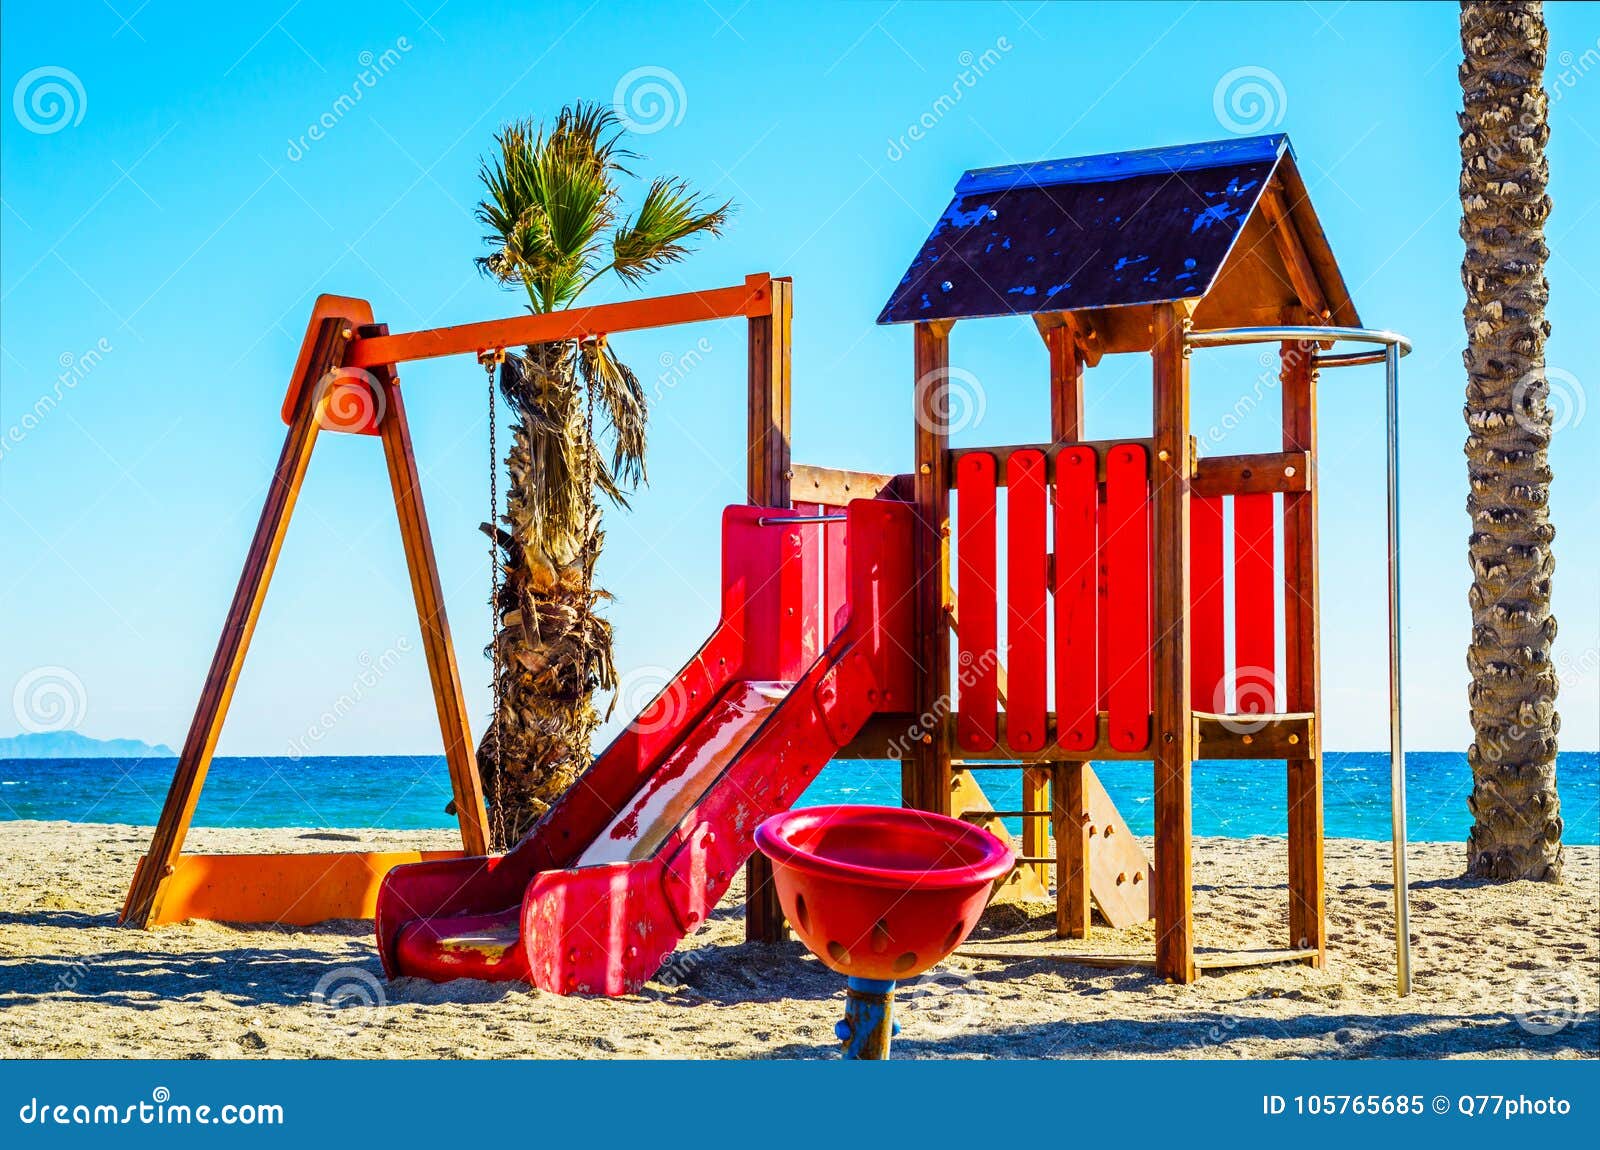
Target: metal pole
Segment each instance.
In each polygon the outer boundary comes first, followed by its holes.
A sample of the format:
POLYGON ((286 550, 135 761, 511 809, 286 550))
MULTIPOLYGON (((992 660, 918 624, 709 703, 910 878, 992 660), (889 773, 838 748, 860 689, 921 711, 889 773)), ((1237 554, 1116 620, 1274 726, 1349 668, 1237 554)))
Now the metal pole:
POLYGON ((761 527, 832 523, 846 521, 849 516, 842 514, 822 514, 818 515, 809 515, 774 517, 759 517, 756 524, 761 527))
POLYGON ((1407 860, 1406 787, 1402 733, 1400 557, 1399 532, 1399 421, 1398 398, 1399 348, 1392 343, 1385 348, 1386 386, 1389 684, 1392 849, 1398 995, 1405 996, 1411 992, 1411 978, 1407 860))

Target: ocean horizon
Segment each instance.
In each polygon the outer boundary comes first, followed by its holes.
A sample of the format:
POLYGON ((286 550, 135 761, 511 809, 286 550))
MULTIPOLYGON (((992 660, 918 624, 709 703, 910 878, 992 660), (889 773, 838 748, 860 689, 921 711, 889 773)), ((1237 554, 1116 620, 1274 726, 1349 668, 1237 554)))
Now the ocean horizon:
MULTIPOLYGON (((444 810, 451 793, 443 756, 226 757, 214 759, 196 814, 196 826, 418 829, 454 827, 455 819, 444 810)), ((0 820, 36 819, 149 825, 155 822, 169 786, 175 758, 0 759, 0 820)), ((1227 837, 1284 836, 1287 832, 1283 766, 1276 761, 1202 761, 1194 765, 1194 834, 1227 837)), ((1330 837, 1387 840, 1390 835, 1389 760, 1386 752, 1327 752, 1324 757, 1326 834, 1330 837)), ((1464 842, 1472 822, 1466 803, 1472 779, 1464 753, 1419 751, 1407 753, 1408 831, 1414 841, 1464 842)), ((833 761, 815 780, 796 805, 839 803, 898 805, 900 772, 897 761, 833 761)), ((1562 752, 1557 764, 1566 842, 1576 845, 1600 844, 1600 751, 1562 752)), ((1136 835, 1152 832, 1151 766, 1141 762, 1099 762, 1094 768, 1136 835)), ((980 778, 996 809, 1020 808, 1020 772, 988 772, 980 778)))

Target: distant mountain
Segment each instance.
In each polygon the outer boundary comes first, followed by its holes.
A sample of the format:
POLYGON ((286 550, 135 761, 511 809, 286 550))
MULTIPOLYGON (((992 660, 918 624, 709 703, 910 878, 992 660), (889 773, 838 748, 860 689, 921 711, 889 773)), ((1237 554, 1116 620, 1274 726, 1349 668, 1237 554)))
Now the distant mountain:
POLYGON ((0 739, 0 759, 113 758, 176 758, 175 752, 165 745, 151 745, 135 739, 117 739, 101 740, 84 736, 74 731, 21 734, 15 737, 0 739))

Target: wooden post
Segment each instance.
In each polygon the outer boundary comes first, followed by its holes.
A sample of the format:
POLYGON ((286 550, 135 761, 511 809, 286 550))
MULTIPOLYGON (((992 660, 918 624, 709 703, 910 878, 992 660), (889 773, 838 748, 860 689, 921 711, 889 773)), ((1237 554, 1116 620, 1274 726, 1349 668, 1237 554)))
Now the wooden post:
POLYGON ((338 367, 353 332, 346 318, 329 317, 322 320, 302 378, 296 406, 238 584, 149 849, 136 872, 120 920, 129 926, 148 927, 156 919, 163 890, 177 863, 263 603, 318 432, 318 408, 323 396, 317 383, 330 371, 338 367))
POLYGON ((1090 826, 1085 774, 1089 769, 1087 762, 1064 762, 1053 765, 1053 801, 1052 816, 1056 846, 1057 885, 1056 892, 1056 926, 1058 938, 1087 938, 1090 930, 1090 877, 1089 852, 1090 826))
MULTIPOLYGON (((748 425, 747 484, 748 503, 759 506, 788 508, 791 501, 791 361, 792 281, 774 278, 771 282, 771 313, 748 320, 748 425)), ((746 867, 746 940, 777 943, 785 938, 784 920, 767 858, 758 852, 751 856, 746 867)))
MULTIPOLYGON (((1089 769, 1084 763, 1066 766, 1031 768, 1024 772, 1022 805, 1025 810, 1062 808, 1069 825, 1075 828, 1073 843, 1064 844, 1057 840, 1056 893, 1058 936, 1086 938, 1089 930, 1089 871, 1087 855, 1078 851, 1086 812, 1082 772, 1089 769), (1062 781, 1069 776, 1074 784, 1064 796, 1060 793, 1062 781), (1053 803, 1047 790, 1054 782, 1057 793, 1053 803)), ((1051 437, 1055 445, 1080 442, 1085 434, 1083 373, 1085 361, 1074 332, 1063 316, 1037 315, 1035 319, 1048 350, 1051 437)), ((1044 820, 1030 819, 1024 821, 1024 853, 1035 857, 1048 854, 1044 820)), ((1038 866, 1040 881, 1049 882, 1048 865, 1038 866)), ((1060 818, 1051 819, 1059 837, 1060 818)))
POLYGON ((1192 466, 1189 421, 1189 360, 1185 341, 1193 304, 1183 302, 1153 306, 1153 442, 1152 479, 1155 625, 1153 706, 1156 962, 1159 975, 1186 984, 1196 979, 1192 914, 1191 808, 1192 720, 1189 697, 1190 662, 1187 611, 1189 596, 1189 519, 1188 486, 1192 466))
POLYGON ((1288 760, 1289 947, 1314 952, 1313 965, 1325 965, 1324 851, 1321 732, 1316 454, 1316 373, 1314 344, 1289 340, 1280 348, 1284 450, 1307 452, 1311 470, 1307 491, 1283 495, 1285 608, 1285 690, 1287 711, 1314 714, 1305 757, 1288 760))
MULTIPOLYGON (((372 369, 376 403, 380 402, 380 431, 418 617, 419 625, 452 785, 454 804, 465 853, 482 856, 490 851, 485 804, 471 736, 462 683, 453 648, 442 589, 420 487, 420 479, 398 379, 391 365, 372 369)), ((386 324, 365 325, 358 333, 364 337, 388 335, 386 324)))
POLYGON ((910 807, 948 815, 951 808, 951 758, 947 719, 951 709, 949 596, 948 592, 950 483, 949 468, 949 337, 952 321, 917 322, 913 330, 915 383, 914 392, 915 431, 913 485, 916 516, 916 658, 918 669, 915 707, 925 733, 902 767, 903 802, 910 807))

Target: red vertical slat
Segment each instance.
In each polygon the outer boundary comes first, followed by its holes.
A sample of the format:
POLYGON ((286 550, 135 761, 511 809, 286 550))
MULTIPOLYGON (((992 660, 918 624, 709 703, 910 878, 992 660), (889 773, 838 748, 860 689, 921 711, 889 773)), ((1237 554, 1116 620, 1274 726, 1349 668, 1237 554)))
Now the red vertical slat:
POLYGON ((1093 749, 1097 736, 1099 660, 1098 635, 1099 561, 1096 530, 1098 502, 1097 457, 1093 448, 1069 447, 1059 452, 1056 462, 1054 551, 1055 555, 1055 627, 1057 742, 1064 749, 1093 749))
POLYGON ((1141 751, 1149 744, 1153 692, 1151 606, 1152 601, 1151 538, 1148 453, 1142 446, 1125 444, 1111 448, 1107 457, 1105 528, 1102 544, 1107 580, 1107 703, 1110 745, 1116 750, 1141 751))
POLYGON ((1225 711, 1225 612, 1223 544, 1224 526, 1222 497, 1191 497, 1190 633, 1191 637, 1191 708, 1196 711, 1218 713, 1225 711))
POLYGON ((1008 501, 1007 598, 1007 742, 1016 751, 1037 751, 1045 746, 1047 702, 1047 525, 1046 460, 1042 451, 1026 450, 1011 453, 1007 470, 1008 501))
POLYGON ((997 619, 996 514, 997 467, 994 456, 982 453, 963 454, 956 466, 957 517, 956 557, 958 608, 958 664, 954 671, 960 688, 957 727, 957 744, 967 750, 988 750, 997 746, 998 657, 997 619))
POLYGON ((1235 709, 1239 714, 1263 714, 1275 711, 1276 673, 1274 612, 1274 498, 1270 493, 1234 496, 1235 709))

